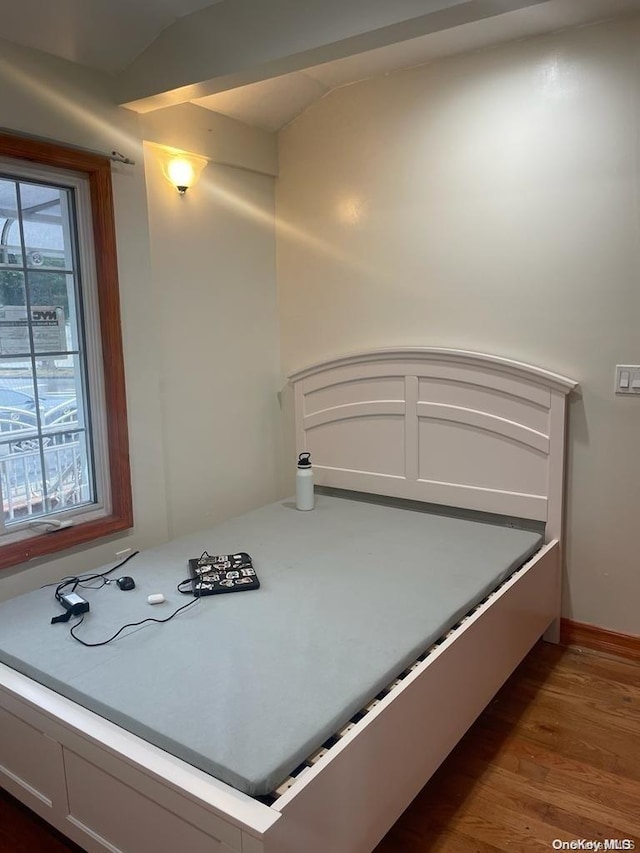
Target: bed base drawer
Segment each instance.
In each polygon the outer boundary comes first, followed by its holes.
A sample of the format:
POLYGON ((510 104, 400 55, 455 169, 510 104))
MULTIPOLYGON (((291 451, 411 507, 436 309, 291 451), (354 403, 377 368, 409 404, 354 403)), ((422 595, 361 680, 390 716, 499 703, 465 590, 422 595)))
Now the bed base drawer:
POLYGON ((65 802, 64 773, 62 763, 62 751, 60 745, 37 728, 7 710, 0 708, 0 784, 9 792, 47 820, 51 820, 51 813, 65 802))
POLYGON ((227 833, 234 836, 237 846, 231 846, 162 807, 158 803, 76 754, 65 749, 64 758, 69 806, 68 822, 85 836, 85 846, 89 840, 89 850, 118 852, 151 850, 155 853, 175 853, 180 850, 196 853, 227 853, 241 849, 240 831, 227 833))
MULTIPOLYGON (((185 767, 185 778, 192 783, 182 791, 152 768, 136 762, 134 757, 116 753, 109 747, 86 738, 86 733, 68 726, 63 713, 54 718, 42 712, 10 690, 0 688, 0 785, 57 829, 91 853, 173 853, 183 850, 193 853, 263 853, 263 843, 258 836, 263 826, 280 818, 265 806, 254 804, 271 816, 269 821, 257 821, 255 835, 238 821, 226 815, 216 802, 217 782, 207 777, 203 785, 198 771, 185 767)), ((23 682, 25 678, 9 671, 9 681, 23 682)), ((90 719, 95 716, 81 708, 79 715, 90 719)), ((98 718, 98 727, 116 728, 98 718)), ((62 701, 56 694, 50 694, 56 706, 62 701)), ((182 768, 182 763, 169 758, 168 763, 182 768)), ((49 690, 35 685, 36 692, 49 690)))

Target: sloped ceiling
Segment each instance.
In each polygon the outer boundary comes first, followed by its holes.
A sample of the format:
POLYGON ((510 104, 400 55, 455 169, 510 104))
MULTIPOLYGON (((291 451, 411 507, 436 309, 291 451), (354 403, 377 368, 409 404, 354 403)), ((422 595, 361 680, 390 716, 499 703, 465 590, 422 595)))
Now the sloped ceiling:
POLYGON ((290 122, 317 99, 337 87, 427 63, 443 57, 482 49, 502 43, 640 12, 640 0, 554 0, 396 43, 248 85, 193 100, 196 104, 266 130, 277 131, 290 122))
POLYGON ((568 27, 640 12, 640 0, 392 0, 134 0, 21 0, 2 11, 2 38, 53 54, 73 62, 111 74, 117 102, 142 112, 188 102, 275 132, 332 88, 454 54, 568 27))
POLYGON ((19 0, 3 4, 0 35, 3 39, 48 53, 93 68, 110 72, 120 72, 132 63, 161 33, 178 19, 215 4, 214 0, 19 0))

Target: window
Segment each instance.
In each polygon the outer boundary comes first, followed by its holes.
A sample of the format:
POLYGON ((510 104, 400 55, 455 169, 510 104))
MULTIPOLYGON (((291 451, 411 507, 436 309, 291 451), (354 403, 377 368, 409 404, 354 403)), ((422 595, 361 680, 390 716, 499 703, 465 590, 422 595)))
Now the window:
POLYGON ((0 501, 0 567, 6 567, 132 527, 131 491, 110 164, 107 158, 35 140, 0 134, 0 501))

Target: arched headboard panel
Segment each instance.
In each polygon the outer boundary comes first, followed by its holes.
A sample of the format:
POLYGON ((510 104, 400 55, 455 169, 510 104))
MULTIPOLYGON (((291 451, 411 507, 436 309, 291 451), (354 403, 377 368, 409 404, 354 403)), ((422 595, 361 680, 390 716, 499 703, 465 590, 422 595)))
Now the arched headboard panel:
POLYGON ((546 522, 547 539, 561 537, 565 442, 566 396, 578 386, 575 381, 545 370, 497 356, 442 348, 404 348, 371 351, 338 358, 298 371, 289 378, 294 387, 297 450, 311 452, 317 484, 537 520, 546 522))

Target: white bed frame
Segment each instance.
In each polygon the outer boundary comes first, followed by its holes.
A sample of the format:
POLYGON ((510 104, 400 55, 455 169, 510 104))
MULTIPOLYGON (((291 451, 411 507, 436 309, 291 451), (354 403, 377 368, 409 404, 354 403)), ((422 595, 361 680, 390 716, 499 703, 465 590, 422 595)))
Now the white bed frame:
POLYGON ((375 351, 341 358, 300 371, 291 377, 295 395, 297 448, 312 452, 317 482, 329 486, 546 521, 545 545, 540 552, 444 640, 318 760, 303 771, 271 806, 254 800, 7 667, 0 666, 0 784, 88 851, 175 853, 370 853, 541 635, 557 641, 560 599, 566 397, 577 383, 558 375, 503 358, 455 350, 425 348, 375 351))

